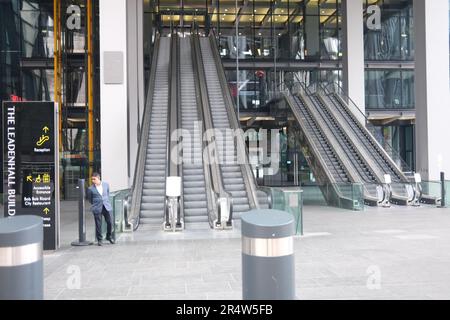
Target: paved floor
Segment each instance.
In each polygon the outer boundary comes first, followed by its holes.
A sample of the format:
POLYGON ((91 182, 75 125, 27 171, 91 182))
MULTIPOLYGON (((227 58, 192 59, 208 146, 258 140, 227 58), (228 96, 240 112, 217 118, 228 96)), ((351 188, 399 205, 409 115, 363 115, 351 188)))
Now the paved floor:
MULTIPOLYGON (((304 212, 305 237, 295 239, 296 277, 297 294, 299 299, 450 299, 450 209, 440 209, 428 207, 414 208, 369 209, 362 214, 328 207, 306 206, 304 212)), ((241 299, 241 266, 239 229, 229 232, 214 232, 208 229, 185 232, 181 234, 165 234, 159 231, 139 231, 135 234, 121 235, 116 245, 93 246, 82 248, 70 247, 70 242, 77 238, 77 218, 76 203, 66 201, 62 206, 62 249, 45 257, 45 299, 241 299)), ((88 215, 88 236, 93 240, 93 219, 88 215)))

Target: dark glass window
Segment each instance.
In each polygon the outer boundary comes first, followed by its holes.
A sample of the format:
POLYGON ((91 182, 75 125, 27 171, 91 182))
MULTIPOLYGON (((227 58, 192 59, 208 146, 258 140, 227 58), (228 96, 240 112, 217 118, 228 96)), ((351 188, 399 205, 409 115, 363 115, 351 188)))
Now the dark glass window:
POLYGON ((413 109, 415 106, 414 99, 414 71, 408 71, 396 69, 390 69, 388 70, 369 70, 365 72, 366 104, 367 109, 413 109))
MULTIPOLYGON (((375 5, 379 7, 381 15, 381 23, 380 28, 377 27, 369 29, 366 22, 364 29, 365 59, 372 61, 408 61, 414 59, 414 44, 413 9, 412 0, 383 0, 379 1, 375 4, 371 1, 367 0, 365 4, 366 11, 369 6, 375 5)), ((365 13, 366 21, 371 14, 365 13)))

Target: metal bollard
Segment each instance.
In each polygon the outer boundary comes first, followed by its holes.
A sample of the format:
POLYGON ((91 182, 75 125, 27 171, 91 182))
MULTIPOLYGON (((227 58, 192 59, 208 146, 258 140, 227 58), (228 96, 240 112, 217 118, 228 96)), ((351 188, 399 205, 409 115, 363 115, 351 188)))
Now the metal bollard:
POLYGON ((295 233, 295 219, 288 213, 282 211, 268 210, 254 210, 244 214, 241 218, 242 222, 242 273, 243 295, 243 300, 291 300, 295 299, 295 277, 294 242, 293 237, 295 233))
POLYGON ((85 207, 85 179, 79 179, 78 182, 78 186, 77 186, 79 193, 78 205, 79 219, 79 237, 78 241, 75 241, 70 244, 73 246, 88 246, 93 244, 93 242, 87 241, 86 240, 86 230, 85 207))
POLYGON ((0 219, 0 300, 42 300, 44 296, 43 269, 43 222, 41 217, 33 216, 17 216, 0 219))
POLYGON ((445 173, 443 172, 440 173, 441 187, 441 208, 445 208, 446 206, 446 198, 445 181, 445 173))

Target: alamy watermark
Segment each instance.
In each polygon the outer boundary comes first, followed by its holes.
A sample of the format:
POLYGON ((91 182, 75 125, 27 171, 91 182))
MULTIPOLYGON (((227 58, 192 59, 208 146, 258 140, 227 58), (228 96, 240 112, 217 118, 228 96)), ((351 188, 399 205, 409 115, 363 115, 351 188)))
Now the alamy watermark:
POLYGON ((367 16, 366 25, 369 30, 375 31, 379 31, 382 29, 381 20, 381 9, 379 5, 371 5, 366 8, 367 16))
POLYGON ((67 279, 66 283, 67 289, 72 290, 77 290, 81 289, 81 268, 76 265, 72 265, 67 268, 66 272, 69 276, 67 279))
POLYGON ((171 158, 172 163, 178 165, 184 164, 193 165, 200 165, 204 164, 211 165, 234 165, 249 164, 253 166, 257 166, 264 169, 266 174, 274 175, 278 173, 280 166, 280 133, 279 129, 271 129, 269 135, 269 130, 263 129, 258 130, 250 129, 245 131, 241 129, 212 129, 202 132, 202 122, 194 122, 194 130, 178 129, 173 131, 170 138, 172 143, 171 158))
POLYGON ((369 266, 365 273, 369 276, 367 280, 366 285, 367 289, 372 290, 380 290, 381 288, 381 271, 380 267, 376 265, 371 265, 373 266, 369 266))

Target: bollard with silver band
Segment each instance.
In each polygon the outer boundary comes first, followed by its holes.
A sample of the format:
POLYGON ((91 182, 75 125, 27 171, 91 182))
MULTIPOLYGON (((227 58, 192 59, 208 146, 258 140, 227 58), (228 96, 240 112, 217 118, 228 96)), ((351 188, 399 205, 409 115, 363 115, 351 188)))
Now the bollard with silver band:
POLYGON ((268 210, 254 210, 244 214, 241 218, 242 222, 242 273, 243 295, 243 300, 291 300, 295 299, 295 272, 294 249, 295 219, 288 213, 282 211, 268 210))
POLYGON ((42 300, 44 297, 43 272, 43 222, 41 217, 33 216, 14 216, 16 217, 0 218, 0 300, 42 300))
POLYGON ((446 208, 446 197, 445 180, 445 173, 443 172, 440 173, 441 187, 441 208, 446 208))

